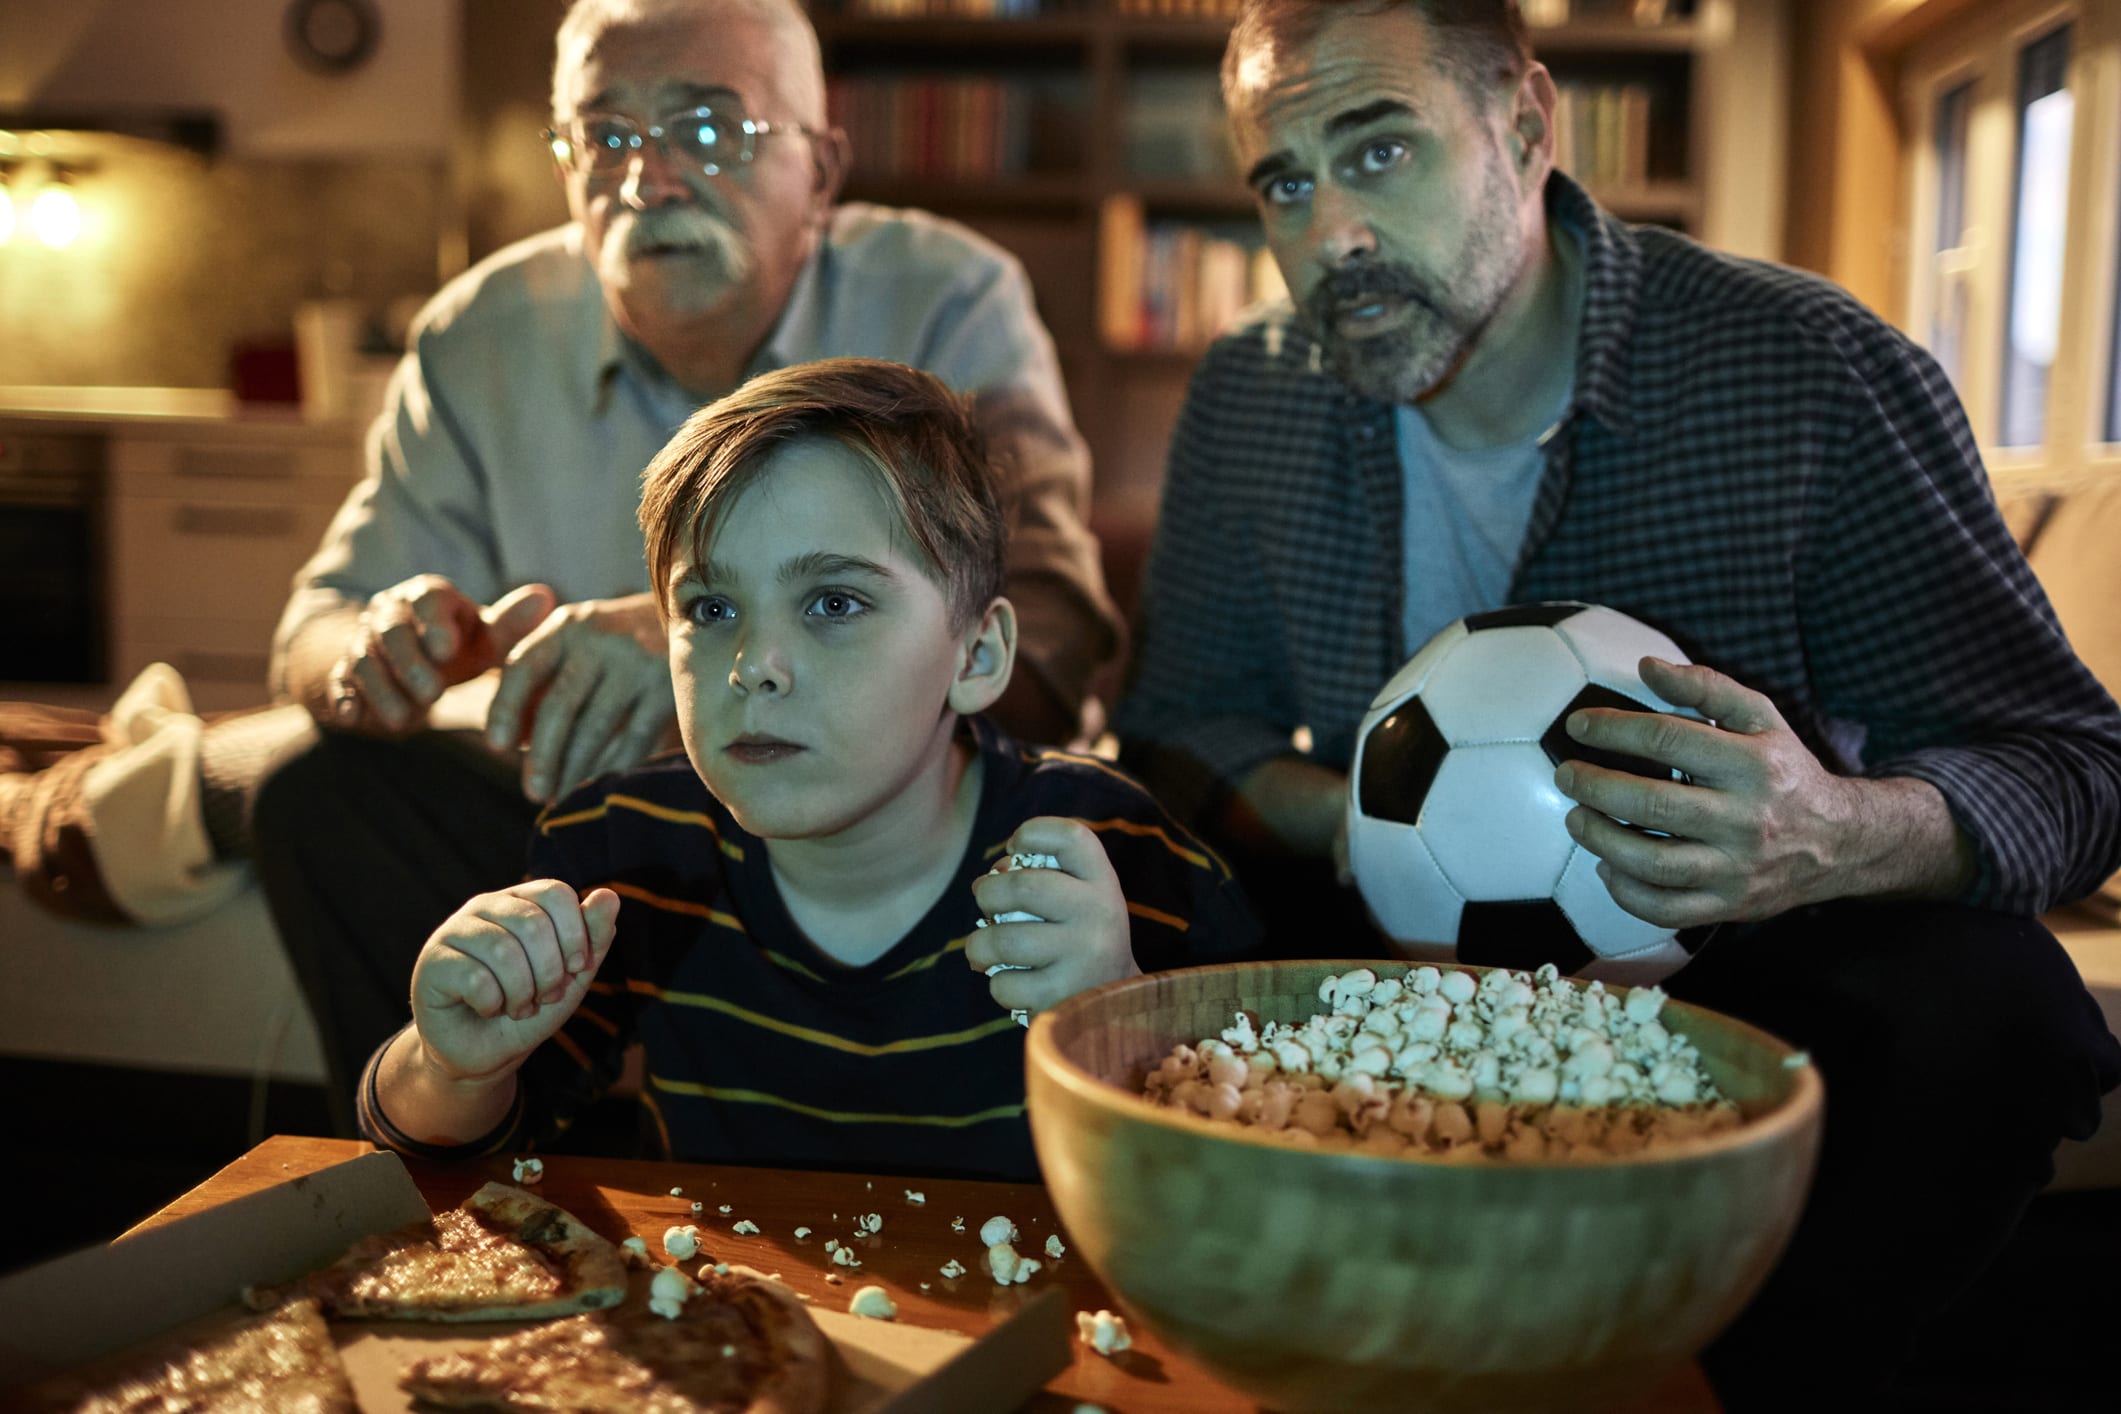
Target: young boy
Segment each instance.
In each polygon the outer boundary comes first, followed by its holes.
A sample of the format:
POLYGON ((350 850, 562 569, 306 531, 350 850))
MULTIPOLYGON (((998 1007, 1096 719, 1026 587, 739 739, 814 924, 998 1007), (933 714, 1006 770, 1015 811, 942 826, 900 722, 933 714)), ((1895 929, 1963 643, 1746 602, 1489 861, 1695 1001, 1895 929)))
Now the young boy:
POLYGON ((644 1123, 665 1156, 718 1162, 847 1167, 1021 1179, 1036 1173, 1023 1107, 1022 1036, 1010 1009, 1042 1009, 1106 980, 1249 952, 1256 928, 1228 871, 1127 777, 1094 758, 1023 749, 979 716, 1007 687, 1017 642, 1014 609, 1001 594, 1007 527, 982 446, 963 405, 930 375, 894 364, 842 358, 768 373, 692 417, 646 471, 641 511, 652 583, 664 613, 685 753, 591 783, 546 812, 531 856, 531 882, 471 899, 428 940, 413 972, 413 1022, 371 1060, 358 1095, 364 1132, 387 1147, 438 1158, 532 1148, 613 1083, 632 1040, 645 1050, 644 1123), (988 872, 1013 854, 1051 855, 1059 867, 988 872))

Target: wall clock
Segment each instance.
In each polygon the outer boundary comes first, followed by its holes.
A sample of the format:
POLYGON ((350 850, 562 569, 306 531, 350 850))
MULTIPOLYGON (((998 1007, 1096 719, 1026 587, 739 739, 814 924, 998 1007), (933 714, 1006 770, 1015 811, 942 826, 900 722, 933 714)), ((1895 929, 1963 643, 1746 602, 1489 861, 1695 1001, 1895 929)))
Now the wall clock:
POLYGON ((359 68, 373 56, 381 34, 381 18, 372 0, 291 0, 284 17, 284 40, 291 55, 305 67, 322 74, 345 74, 359 68))

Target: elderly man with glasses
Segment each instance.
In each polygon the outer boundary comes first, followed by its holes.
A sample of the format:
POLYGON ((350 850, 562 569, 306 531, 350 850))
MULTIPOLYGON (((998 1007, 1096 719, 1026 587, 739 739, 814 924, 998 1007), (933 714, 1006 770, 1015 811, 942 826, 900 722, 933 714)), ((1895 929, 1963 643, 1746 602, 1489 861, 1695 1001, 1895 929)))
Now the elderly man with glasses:
POLYGON ((422 315, 370 443, 370 469, 298 580, 275 641, 276 690, 307 707, 324 731, 264 784, 253 812, 260 873, 330 1054, 335 1105, 370 1050, 404 1023, 410 965, 431 928, 470 895, 517 879, 534 810, 578 782, 657 750, 673 720, 672 690, 634 518, 640 470, 690 412, 764 370, 833 355, 875 356, 925 368, 970 396, 1011 481, 1016 518, 1007 591, 1019 610, 1024 671, 997 713, 1019 735, 1046 741, 1071 737, 1091 675, 1117 651, 1117 626, 1084 517, 1090 473, 1046 333, 1019 264, 972 232, 925 214, 835 203, 850 159, 845 135, 827 126, 818 39, 794 0, 577 0, 558 30, 550 143, 573 221, 500 252, 447 287, 422 315), (422 728, 444 688, 499 668, 480 753, 422 728))

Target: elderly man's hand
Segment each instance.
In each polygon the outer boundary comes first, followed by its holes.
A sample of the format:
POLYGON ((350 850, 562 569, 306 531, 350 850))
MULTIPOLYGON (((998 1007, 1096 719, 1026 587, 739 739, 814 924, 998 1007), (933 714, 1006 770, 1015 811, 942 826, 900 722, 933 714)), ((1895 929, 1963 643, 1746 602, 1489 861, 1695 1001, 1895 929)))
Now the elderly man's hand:
POLYGON ((444 689, 496 666, 552 611, 556 595, 543 584, 524 585, 490 606, 482 606, 440 575, 420 575, 375 594, 354 621, 355 633, 328 673, 325 700, 311 705, 320 722, 334 729, 380 735, 398 735, 418 729, 444 689))
POLYGON ((585 601, 561 607, 520 641, 506 661, 488 716, 487 741, 494 748, 526 747, 521 773, 526 797, 549 802, 567 789, 604 772, 636 764, 656 749, 675 718, 675 701, 667 660, 667 637, 654 598, 646 593, 617 599, 585 601))
POLYGON ((1674 767, 1692 778, 1690 783, 1654 780, 1578 761, 1564 764, 1554 774, 1557 787, 1579 805, 1566 816, 1570 835, 1602 862, 1597 870, 1622 908, 1665 928, 1764 918, 1804 904, 1863 891, 1850 873, 1867 782, 1834 775, 1797 738, 1768 698, 1711 669, 1644 658, 1640 666, 1644 682, 1668 702, 1700 711, 1711 722, 1615 709, 1587 709, 1570 715, 1566 728, 1576 742, 1674 767))

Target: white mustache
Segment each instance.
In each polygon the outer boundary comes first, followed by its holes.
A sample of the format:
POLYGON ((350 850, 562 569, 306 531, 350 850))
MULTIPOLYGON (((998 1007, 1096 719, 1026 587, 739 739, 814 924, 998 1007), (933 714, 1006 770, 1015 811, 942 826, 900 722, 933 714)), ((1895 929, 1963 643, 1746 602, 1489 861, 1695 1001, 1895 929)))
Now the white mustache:
POLYGON ((734 278, 742 278, 752 267, 751 251, 743 235, 731 223, 695 205, 655 206, 641 211, 625 211, 605 229, 604 254, 608 263, 615 255, 620 263, 656 250, 683 249, 711 253, 734 278))

